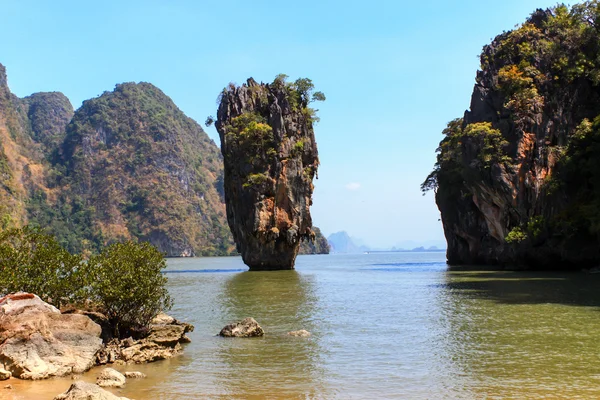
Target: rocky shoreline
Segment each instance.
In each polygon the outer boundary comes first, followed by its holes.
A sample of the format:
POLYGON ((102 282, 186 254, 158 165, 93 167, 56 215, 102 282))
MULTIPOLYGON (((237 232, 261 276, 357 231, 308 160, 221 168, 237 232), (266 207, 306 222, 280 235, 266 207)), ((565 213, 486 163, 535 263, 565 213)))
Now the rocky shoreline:
MULTIPOLYGON (((191 342, 186 334, 194 329, 192 325, 180 322, 165 314, 160 314, 153 319, 147 331, 136 338, 130 337, 123 339, 110 338, 105 322, 105 317, 101 313, 76 310, 62 312, 55 307, 43 301, 35 294, 22 292, 0 297, 0 379, 6 380, 12 377, 25 380, 41 380, 55 377, 76 376, 85 372, 96 366, 138 364, 171 358, 182 352, 182 344, 191 342)), ((103 393, 92 385, 76 381, 69 390, 56 398, 61 399, 120 399, 108 392, 103 393)), ((134 378, 144 375, 139 373, 130 375, 134 378)))

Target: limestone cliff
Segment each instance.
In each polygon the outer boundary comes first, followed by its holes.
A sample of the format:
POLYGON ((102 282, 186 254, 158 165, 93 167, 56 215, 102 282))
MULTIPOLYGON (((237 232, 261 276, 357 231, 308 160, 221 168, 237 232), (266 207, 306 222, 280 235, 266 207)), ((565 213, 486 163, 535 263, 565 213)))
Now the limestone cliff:
POLYGON ((224 189, 227 212, 227 219, 235 241, 245 263, 253 270, 293 269, 301 239, 314 237, 310 209, 312 203, 313 181, 319 162, 313 128, 314 110, 308 107, 311 100, 324 100, 322 93, 316 92, 311 96, 313 85, 309 79, 300 79, 293 83, 285 83, 285 76, 278 76, 272 84, 259 84, 251 78, 242 86, 229 85, 221 95, 216 124, 221 140, 221 151, 224 157, 225 179, 224 189))
POLYGON ((184 115, 164 93, 149 83, 127 83, 117 85, 114 91, 105 93, 97 98, 85 101, 66 129, 66 138, 62 147, 62 159, 58 166, 65 170, 60 184, 68 202, 78 205, 90 221, 90 230, 81 234, 86 240, 102 245, 113 242, 131 239, 149 242, 169 256, 228 255, 234 246, 225 224, 225 207, 221 196, 222 166, 218 148, 197 123, 184 115))
POLYGON ((189 118, 159 89, 148 83, 117 85, 115 90, 85 102, 75 113, 68 99, 61 92, 37 93, 20 99, 9 90, 5 68, 0 63, 0 227, 31 225, 41 227, 57 237, 61 243, 71 251, 94 251, 109 243, 127 239, 149 241, 169 256, 204 255, 228 255, 234 251, 233 239, 227 228, 223 192, 223 166, 219 149, 196 122, 189 118))
POLYGON ((315 226, 312 229, 314 233, 314 241, 310 238, 302 240, 300 246, 298 254, 308 255, 317 254, 330 254, 330 245, 326 237, 324 236, 319 228, 315 226))
POLYGON ((434 189, 448 244, 447 258, 450 264, 499 264, 511 267, 546 269, 587 268, 600 263, 600 99, 600 34, 596 28, 600 23, 600 6, 593 1, 568 8, 562 5, 548 10, 537 10, 521 27, 497 36, 490 45, 484 47, 481 57, 482 68, 478 73, 469 111, 460 119, 452 121, 444 132, 435 169, 422 186, 424 190, 434 189))
POLYGON ((29 204, 34 193, 42 193, 46 196, 52 196, 52 190, 47 187, 45 176, 51 155, 55 153, 58 144, 64 137, 65 126, 73 115, 73 109, 68 99, 62 94, 57 92, 47 93, 37 93, 23 99, 19 98, 9 91, 5 67, 0 63, 0 229, 5 226, 26 224, 36 217, 29 212, 29 204))

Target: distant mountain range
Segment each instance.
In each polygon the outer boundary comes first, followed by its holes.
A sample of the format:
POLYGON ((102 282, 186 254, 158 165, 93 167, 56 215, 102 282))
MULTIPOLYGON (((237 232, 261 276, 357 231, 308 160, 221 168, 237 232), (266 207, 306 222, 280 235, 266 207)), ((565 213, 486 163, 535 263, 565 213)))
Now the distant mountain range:
POLYGON ((327 239, 331 248, 331 253, 352 254, 370 252, 413 252, 436 251, 445 251, 446 247, 446 243, 442 241, 437 241, 433 240, 421 242, 409 241, 403 241, 390 248, 371 247, 363 244, 362 240, 350 237, 348 233, 344 231, 340 231, 330 235, 327 239))

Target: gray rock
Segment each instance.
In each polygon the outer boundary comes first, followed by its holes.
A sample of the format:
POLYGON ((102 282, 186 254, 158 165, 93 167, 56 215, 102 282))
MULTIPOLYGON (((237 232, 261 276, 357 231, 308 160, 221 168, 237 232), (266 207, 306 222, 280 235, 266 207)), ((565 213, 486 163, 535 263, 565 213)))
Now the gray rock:
POLYGON ((159 313, 151 322, 152 325, 163 324, 172 324, 176 322, 175 318, 172 317, 164 313, 159 313))
POLYGON ((258 337, 264 335, 264 331, 259 325, 255 319, 248 317, 239 322, 234 323, 226 326, 220 331, 219 335, 223 337, 258 337))
POLYGON ((122 387, 126 384, 126 379, 124 375, 117 371, 111 368, 105 368, 97 378, 96 382, 98 386, 103 387, 122 387))
POLYGON ((127 379, 137 379, 146 378, 147 376, 147 375, 141 372, 137 371, 127 371, 129 372, 125 372, 124 374, 127 379))
POLYGON ((6 369, 0 368, 0 380, 6 380, 10 378, 12 376, 11 372, 4 370, 6 369))
POLYGON ((117 363, 145 363, 170 358, 180 353, 182 349, 181 343, 189 343, 190 339, 186 335, 186 333, 193 331, 194 327, 189 324, 180 322, 165 314, 160 315, 153 320, 147 337, 139 340, 133 340, 131 337, 123 340, 114 339, 110 342, 98 353, 96 358, 98 364, 117 363))
POLYGON ((294 331, 288 332, 288 335, 298 337, 310 337, 311 335, 311 333, 306 330, 297 330, 299 331, 294 331))
POLYGON ((0 361, 14 377, 34 380, 85 372, 95 364, 96 353, 102 348, 101 327, 84 315, 62 314, 54 307, 44 302, 37 295, 26 293, 17 293, 0 298, 0 361))
POLYGON ((124 397, 119 397, 101 388, 97 385, 81 381, 75 381, 66 392, 55 397, 54 400, 130 400, 124 397))

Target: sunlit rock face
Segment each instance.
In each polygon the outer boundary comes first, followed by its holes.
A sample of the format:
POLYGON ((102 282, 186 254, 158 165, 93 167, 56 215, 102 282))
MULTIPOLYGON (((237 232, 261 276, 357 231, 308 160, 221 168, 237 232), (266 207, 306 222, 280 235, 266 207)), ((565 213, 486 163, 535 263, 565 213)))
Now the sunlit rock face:
POLYGON ((319 162, 313 127, 314 111, 308 107, 309 100, 306 93, 299 92, 280 79, 270 84, 259 84, 251 78, 241 86, 231 85, 223 91, 219 105, 216 126, 220 136, 225 169, 224 180, 224 191, 227 210, 227 218, 238 249, 245 263, 253 270, 272 270, 293 269, 301 238, 314 238, 310 209, 314 187, 312 181, 316 174, 319 162))
POLYGON ((463 118, 452 121, 444 132, 435 169, 423 184, 423 189, 434 189, 448 244, 447 258, 450 264, 489 264, 515 268, 540 269, 577 269, 594 267, 600 264, 600 98, 599 34, 596 28, 600 7, 590 2, 570 9, 562 6, 547 10, 537 10, 521 27, 497 36, 483 51, 470 106, 463 118))

